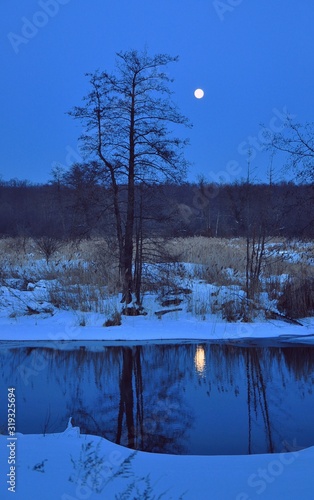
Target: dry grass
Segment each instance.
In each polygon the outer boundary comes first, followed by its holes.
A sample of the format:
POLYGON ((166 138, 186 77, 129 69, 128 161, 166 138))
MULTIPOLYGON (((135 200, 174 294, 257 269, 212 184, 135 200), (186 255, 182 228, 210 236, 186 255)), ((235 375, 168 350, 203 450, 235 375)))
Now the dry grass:
POLYGON ((214 266, 219 268, 228 267, 237 268, 241 272, 245 271, 245 239, 231 239, 209 238, 201 237, 181 238, 177 238, 168 241, 167 247, 169 252, 179 260, 184 262, 188 262, 197 264, 201 264, 205 266, 214 266))
POLYGON ((20 238, 6 238, 0 240, 0 277, 4 285, 7 280, 16 279, 15 286, 24 291, 29 283, 35 283, 41 279, 51 282, 48 286, 49 301, 56 307, 91 312, 111 313, 106 304, 109 297, 118 292, 119 284, 118 268, 114 253, 111 252, 109 243, 105 241, 95 240, 65 243, 59 246, 50 258, 48 263, 36 241, 29 239, 25 240, 22 246, 20 238))
MULTIPOLYGON (((58 307, 67 307, 76 310, 102 312, 109 314, 114 312, 114 306, 109 309, 105 304, 108 298, 120 291, 118 270, 117 247, 115 240, 94 239, 63 243, 56 250, 47 263, 39 246, 32 238, 1 238, 0 243, 0 280, 16 278, 16 286, 24 290, 28 283, 34 283, 41 279, 50 281, 49 291, 51 302, 58 307)), ((199 237, 190 238, 152 239, 144 241, 145 262, 155 263, 157 265, 149 268, 143 278, 143 288, 145 292, 167 292, 174 287, 177 277, 185 278, 186 268, 177 263, 183 262, 193 264, 191 276, 219 286, 237 285, 244 288, 246 263, 246 239, 226 239, 199 237), (158 263, 167 263, 159 268, 158 263)), ((277 240, 268 243, 262 273, 262 290, 267 292, 270 298, 276 300, 284 314, 293 317, 301 317, 313 312, 314 255, 312 242, 288 242, 277 240)), ((216 310, 213 301, 203 300, 193 304, 193 313, 198 316, 203 316, 216 310)), ((226 301, 223 312, 227 320, 238 317, 238 310, 244 306, 242 301, 234 305, 235 299, 231 298, 226 301)))
POLYGON ((199 237, 193 237, 191 238, 177 238, 168 242, 167 246, 168 250, 173 256, 173 258, 180 261, 194 264, 194 277, 208 282, 209 283, 214 283, 219 286, 233 284, 241 284, 245 271, 246 256, 245 247, 245 241, 242 239, 234 239, 230 240, 226 239, 199 237))

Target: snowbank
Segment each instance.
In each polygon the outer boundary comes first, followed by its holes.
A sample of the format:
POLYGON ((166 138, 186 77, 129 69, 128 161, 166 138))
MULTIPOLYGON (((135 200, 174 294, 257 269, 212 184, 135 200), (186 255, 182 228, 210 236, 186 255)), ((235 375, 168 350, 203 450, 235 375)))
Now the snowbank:
POLYGON ((1 499, 32 500, 93 500, 105 498, 109 500, 128 498, 132 499, 153 498, 196 500, 248 500, 257 498, 277 500, 312 500, 314 489, 314 447, 303 450, 294 449, 277 454, 242 456, 179 456, 134 452, 96 436, 80 435, 78 428, 69 426, 64 433, 43 436, 17 434, 16 449, 16 468, 15 495, 7 489, 10 485, 6 483, 9 466, 7 462, 9 438, 0 435, 1 499), (128 490, 131 496, 120 496, 128 490))
POLYGON ((282 321, 277 320, 248 323, 229 323, 222 321, 218 321, 214 315, 203 321, 185 313, 171 313, 159 319, 150 316, 130 317, 123 317, 122 326, 104 327, 104 315, 92 313, 84 313, 85 326, 79 326, 80 318, 77 314, 70 311, 62 311, 50 316, 35 315, 31 316, 21 316, 16 318, 0 317, 0 341, 40 340, 47 341, 97 340, 108 341, 136 341, 181 340, 211 340, 222 339, 273 338, 298 339, 310 343, 314 343, 314 318, 306 318, 302 320, 303 326, 295 325, 282 321))

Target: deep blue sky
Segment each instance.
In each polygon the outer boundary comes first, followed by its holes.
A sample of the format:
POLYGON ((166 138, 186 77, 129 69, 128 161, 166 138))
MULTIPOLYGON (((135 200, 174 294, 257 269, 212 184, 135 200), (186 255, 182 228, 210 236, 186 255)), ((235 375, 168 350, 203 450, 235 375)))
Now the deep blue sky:
MULTIPOLYGON (((75 105, 79 105, 88 88, 88 81, 83 75, 96 69, 112 70, 116 51, 147 48, 150 53, 164 52, 181 57, 179 63, 170 66, 170 73, 174 78, 174 97, 183 113, 188 116, 194 126, 183 134, 189 136, 191 145, 187 150, 187 158, 194 163, 188 176, 191 181, 201 173, 209 180, 236 180, 246 176, 247 157, 245 153, 249 139, 252 143, 254 178, 265 181, 270 155, 259 151, 258 135, 262 124, 274 128, 280 128, 280 113, 287 109, 299 122, 314 121, 313 99, 314 79, 314 43, 313 28, 314 0, 155 0, 3 0, 1 8, 1 94, 0 175, 5 181, 12 178, 27 179, 33 182, 46 182, 55 163, 65 166, 79 159, 78 144, 81 126, 65 113, 75 105), (198 86, 204 89, 205 97, 201 100, 194 99, 193 92, 198 86), (27 22, 41 24, 41 28, 27 26, 27 22), (50 15, 42 14, 49 3, 50 15), (230 167, 232 161, 236 161, 235 168, 230 167)), ((278 168, 282 160, 278 158, 274 163, 278 168)))

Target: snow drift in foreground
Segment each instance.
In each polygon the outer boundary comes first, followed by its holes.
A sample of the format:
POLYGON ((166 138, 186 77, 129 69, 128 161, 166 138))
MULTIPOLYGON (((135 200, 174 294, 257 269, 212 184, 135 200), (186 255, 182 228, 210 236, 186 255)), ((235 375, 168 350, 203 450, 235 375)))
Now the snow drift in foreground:
POLYGON ((16 435, 16 463, 10 487, 10 467, 8 460, 10 437, 0 436, 1 499, 14 498, 18 500, 44 500, 148 499, 225 500, 247 500, 257 498, 277 500, 312 500, 314 489, 314 447, 303 450, 297 449, 294 443, 287 444, 286 450, 279 454, 240 456, 180 456, 135 452, 95 436, 81 435, 78 427, 72 427, 70 420, 68 426, 64 433, 45 435, 16 435))

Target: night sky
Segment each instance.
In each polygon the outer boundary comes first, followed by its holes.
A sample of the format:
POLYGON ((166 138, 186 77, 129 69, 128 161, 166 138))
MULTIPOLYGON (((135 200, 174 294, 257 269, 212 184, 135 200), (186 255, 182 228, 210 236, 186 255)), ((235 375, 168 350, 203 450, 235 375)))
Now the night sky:
MULTIPOLYGON (((146 48, 151 55, 162 52, 179 56, 179 62, 169 66, 169 73, 175 80, 172 85, 173 97, 180 109, 193 123, 193 129, 182 130, 182 136, 191 138, 185 155, 192 163, 189 173, 189 180, 194 181, 202 174, 208 181, 231 182, 245 178, 247 169, 247 151, 251 149, 253 175, 256 181, 266 181, 271 155, 261 151, 261 136, 262 124, 274 131, 282 130, 283 114, 288 113, 299 123, 314 121, 313 110, 314 69, 313 0, 146 0, 3 0, 1 7, 0 29, 1 33, 1 94, 0 175, 3 180, 15 178, 28 180, 35 183, 47 182, 51 177, 51 170, 57 164, 66 167, 81 159, 78 138, 82 130, 79 124, 66 114, 73 106, 81 104, 81 99, 88 91, 88 80, 84 75, 99 68, 112 71, 116 52, 134 49, 141 51, 146 48), (193 92, 197 87, 205 91, 204 99, 196 99, 193 92)), ((283 159, 275 156, 274 165, 278 170, 277 180, 283 178, 280 169, 283 159)))

